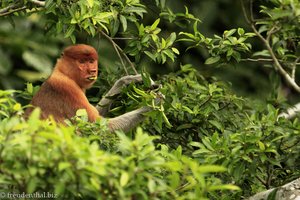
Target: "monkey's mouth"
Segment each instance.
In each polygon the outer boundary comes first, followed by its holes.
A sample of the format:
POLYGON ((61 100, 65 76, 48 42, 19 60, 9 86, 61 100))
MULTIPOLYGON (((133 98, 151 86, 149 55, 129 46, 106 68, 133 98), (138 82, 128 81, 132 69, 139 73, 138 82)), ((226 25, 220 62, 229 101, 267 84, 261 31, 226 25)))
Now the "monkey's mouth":
POLYGON ((93 81, 97 79, 97 76, 89 76, 87 79, 91 81, 93 81))

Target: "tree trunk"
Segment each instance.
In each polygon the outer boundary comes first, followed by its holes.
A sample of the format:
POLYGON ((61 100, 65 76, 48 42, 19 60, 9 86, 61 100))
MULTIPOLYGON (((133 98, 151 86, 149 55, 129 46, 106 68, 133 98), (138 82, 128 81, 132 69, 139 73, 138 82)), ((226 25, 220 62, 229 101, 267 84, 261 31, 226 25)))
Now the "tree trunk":
POLYGON ((275 200, 300 200, 300 178, 299 178, 295 180, 282 186, 275 188, 262 192, 259 193, 249 198, 248 200, 266 200, 270 199, 275 200))

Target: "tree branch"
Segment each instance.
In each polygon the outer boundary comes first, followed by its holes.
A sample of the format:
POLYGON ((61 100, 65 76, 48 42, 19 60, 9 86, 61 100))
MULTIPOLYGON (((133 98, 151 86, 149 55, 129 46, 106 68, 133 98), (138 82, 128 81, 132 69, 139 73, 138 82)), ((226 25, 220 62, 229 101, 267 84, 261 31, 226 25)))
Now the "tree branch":
POLYGON ((292 65, 292 75, 291 75, 293 79, 295 79, 295 75, 297 66, 298 65, 300 64, 298 63, 300 59, 300 57, 298 57, 294 62, 292 65))
MULTIPOLYGON (((10 14, 24 10, 25 10, 29 7, 27 6, 22 3, 15 3, 13 4, 8 6, 4 8, 0 9, 0 17, 10 15, 10 14)), ((45 2, 44 1, 34 0, 29 0, 29 3, 33 4, 39 7, 43 7, 45 6, 45 2)))
POLYGON ((5 13, 4 11, 2 14, 0 9, 0 17, 10 15, 10 14, 24 10, 28 9, 27 8, 26 6, 23 6, 18 8, 12 9, 10 9, 14 7, 10 7, 4 8, 5 13), (5 11, 6 10, 8 11, 5 11))
MULTIPOLYGON (((267 34, 267 38, 264 38, 258 31, 255 25, 253 17, 252 5, 253 1, 251 0, 250 3, 250 14, 251 18, 250 25, 252 29, 254 32, 263 43, 268 51, 269 52, 274 64, 275 69, 278 70, 281 75, 282 76, 283 76, 287 83, 295 90, 300 93, 300 89, 299 85, 295 82, 294 78, 290 76, 286 70, 283 67, 276 56, 269 42, 271 35, 278 31, 278 27, 274 26, 267 34)), ((243 11, 245 16, 247 16, 247 15, 246 10, 243 3, 242 2, 243 11)), ((249 21, 249 18, 247 17, 245 21, 249 21)))
POLYGON ((284 112, 283 112, 278 115, 278 120, 281 116, 282 117, 286 119, 291 119, 295 117, 299 112, 300 114, 300 103, 298 103, 293 106, 289 108, 284 112))
POLYGON ((295 200, 300 198, 296 198, 300 196, 300 178, 299 178, 295 180, 282 186, 275 188, 273 188, 263 192, 261 192, 247 199, 248 200, 263 200, 272 199, 277 200, 290 199, 294 199, 295 200))
POLYGON ((34 0, 30 0, 30 2, 40 7, 44 7, 45 5, 45 1, 34 0))
POLYGON ((284 69, 277 58, 274 52, 273 51, 272 47, 270 46, 269 41, 264 38, 257 30, 254 24, 251 24, 251 26, 256 35, 259 37, 266 47, 269 52, 274 63, 275 68, 279 71, 279 72, 285 79, 296 91, 300 93, 300 88, 295 81, 284 69))

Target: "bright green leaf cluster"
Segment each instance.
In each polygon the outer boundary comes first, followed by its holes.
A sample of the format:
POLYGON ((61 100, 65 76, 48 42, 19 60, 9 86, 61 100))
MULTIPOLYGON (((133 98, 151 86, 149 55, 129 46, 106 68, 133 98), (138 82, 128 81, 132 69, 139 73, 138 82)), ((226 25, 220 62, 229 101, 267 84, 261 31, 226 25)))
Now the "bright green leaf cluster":
POLYGON ((138 32, 136 36, 137 40, 133 40, 129 41, 126 51, 130 55, 135 57, 136 61, 140 61, 141 53, 143 52, 154 61, 161 63, 165 63, 169 57, 174 63, 176 56, 180 52, 173 46, 176 39, 176 32, 171 33, 169 37, 165 39, 159 36, 161 30, 158 26, 160 19, 158 19, 150 26, 145 26, 141 23, 138 27, 138 32))
POLYGON ((89 1, 81 0, 72 3, 59 0, 47 0, 45 8, 45 14, 48 15, 48 22, 49 26, 54 32, 59 33, 63 32, 66 38, 71 38, 75 44, 76 38, 74 34, 75 30, 82 30, 86 31, 89 35, 94 36, 99 31, 104 30, 111 33, 111 35, 115 35, 119 29, 120 23, 125 31, 127 28, 127 21, 136 21, 138 16, 142 17, 145 12, 144 6, 140 4, 138 0, 134 1, 114 1, 92 0, 89 1))
POLYGON ((19 103, 14 99, 13 98, 15 91, 11 90, 5 90, 7 91, 1 90, 0 91, 0 121, 6 118, 8 118, 14 115, 21 115, 23 112, 21 104, 19 103))
POLYGON ((214 35, 214 38, 208 38, 201 34, 198 30, 197 26, 197 22, 195 22, 194 27, 194 34, 185 32, 179 33, 184 37, 178 41, 191 42, 195 44, 188 48, 191 48, 199 46, 203 46, 207 48, 210 56, 205 62, 207 65, 219 63, 225 63, 230 62, 233 58, 238 63, 241 59, 241 53, 249 52, 251 48, 251 44, 246 42, 246 40, 256 35, 253 33, 245 33, 244 29, 241 28, 228 30, 224 31, 223 36, 214 35))

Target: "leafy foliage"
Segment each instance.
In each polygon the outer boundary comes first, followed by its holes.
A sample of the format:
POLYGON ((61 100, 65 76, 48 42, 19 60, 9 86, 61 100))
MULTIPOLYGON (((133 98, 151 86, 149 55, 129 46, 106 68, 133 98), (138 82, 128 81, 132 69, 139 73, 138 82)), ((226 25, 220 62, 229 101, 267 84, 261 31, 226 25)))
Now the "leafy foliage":
POLYGON ((49 15, 49 28, 58 33, 64 32, 65 37, 70 37, 74 43, 76 39, 73 33, 76 30, 83 30, 94 37, 98 28, 105 30, 107 32, 111 32, 113 36, 118 30, 121 24, 125 32, 127 28, 127 20, 133 21, 137 21, 137 16, 142 17, 145 12, 144 6, 140 4, 138 0, 124 1, 96 1, 92 0, 86 1, 81 0, 77 1, 71 3, 67 1, 57 0, 58 1, 50 0, 46 2, 45 9, 45 14, 49 15))
POLYGON ((224 31, 223 36, 214 35, 214 38, 207 38, 198 31, 197 26, 197 22, 195 22, 194 27, 194 34, 190 33, 183 32, 179 33, 185 37, 179 40, 181 41, 185 41, 194 43, 194 45, 188 48, 196 47, 202 45, 207 48, 211 57, 205 60, 205 64, 209 65, 211 64, 229 62, 233 59, 237 62, 241 62, 241 52, 249 52, 251 48, 251 44, 244 41, 256 35, 253 33, 245 33, 244 29, 240 28, 238 29, 233 29, 224 31), (233 35, 237 32, 239 37, 233 35))
MULTIPOLYGON (((234 95, 227 86, 218 81, 205 79, 197 73, 197 71, 190 66, 183 66, 181 71, 175 74, 169 75, 164 78, 163 82, 166 98, 164 106, 166 115, 172 127, 165 126, 163 127, 156 126, 157 122, 160 118, 155 118, 156 122, 152 122, 146 129, 155 135, 161 135, 160 142, 174 148, 181 144, 186 155, 192 155, 204 164, 214 164, 225 166, 228 170, 230 176, 224 175, 224 180, 235 183, 243 189, 243 195, 247 196, 251 194, 251 190, 256 190, 260 187, 267 187, 278 185, 280 177, 285 176, 291 179, 299 176, 299 153, 300 124, 297 118, 293 123, 283 118, 278 119, 278 110, 271 105, 259 105, 259 102, 252 103, 248 100, 234 95)), ((239 192, 235 198, 241 195, 239 192)))
POLYGON ((226 169, 222 167, 200 165, 195 161, 181 154, 181 148, 171 151, 165 146, 161 146, 158 150, 154 145, 153 140, 158 138, 146 134, 139 128, 136 133, 134 141, 130 139, 122 133, 117 133, 118 139, 111 140, 112 136, 103 134, 106 129, 101 129, 98 123, 92 124, 79 120, 80 126, 59 126, 53 121, 46 122, 39 120, 39 111, 37 108, 26 122, 19 117, 4 118, 0 123, 0 150, 1 168, 0 187, 3 192, 11 192, 11 188, 17 193, 30 193, 47 191, 56 195, 60 198, 123 199, 133 198, 144 199, 171 199, 175 198, 188 199, 196 199, 203 198, 216 190, 225 189, 239 189, 234 185, 216 185, 221 182, 216 178, 212 179, 206 179, 207 173, 222 172, 226 169), (101 150, 102 145, 95 141, 95 134, 102 140, 117 142, 111 152, 101 150), (94 129, 94 134, 90 129, 94 129), (83 136, 78 136, 79 132, 83 136))

